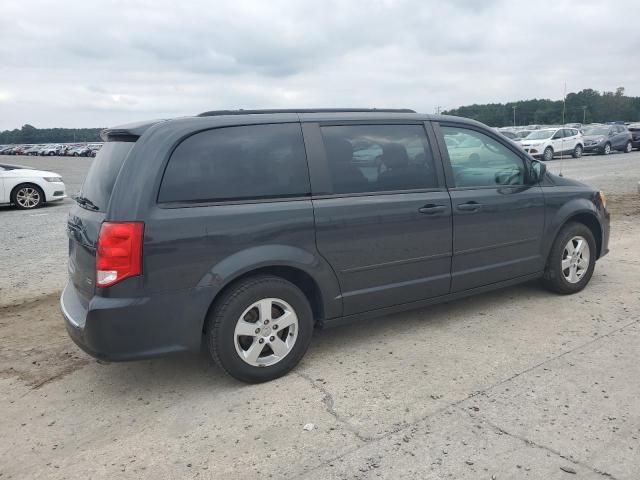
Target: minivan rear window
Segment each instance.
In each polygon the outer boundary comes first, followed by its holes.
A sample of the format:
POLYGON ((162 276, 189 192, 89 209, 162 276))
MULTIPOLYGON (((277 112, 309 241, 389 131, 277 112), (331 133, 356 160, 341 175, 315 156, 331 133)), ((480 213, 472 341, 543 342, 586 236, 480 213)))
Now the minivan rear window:
POLYGON ((78 203, 82 206, 89 209, 104 212, 107 208, 116 179, 119 172, 125 159, 136 142, 106 142, 97 154, 89 170, 81 191, 78 203))
POLYGON ((310 182, 300 124, 267 124, 219 128, 198 133, 184 140, 174 151, 165 170, 158 198, 159 203, 237 201, 261 199, 298 197, 310 195, 310 182))

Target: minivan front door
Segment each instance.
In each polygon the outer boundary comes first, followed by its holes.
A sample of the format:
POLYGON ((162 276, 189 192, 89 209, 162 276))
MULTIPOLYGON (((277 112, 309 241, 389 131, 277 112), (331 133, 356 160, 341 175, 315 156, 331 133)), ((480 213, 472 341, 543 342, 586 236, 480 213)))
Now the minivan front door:
POLYGON ((312 175, 313 202, 318 250, 332 266, 340 282, 343 302, 343 314, 348 315, 448 294, 450 286, 450 269, 452 238, 450 197, 445 188, 442 167, 434 161, 424 124, 398 125, 373 124, 322 125, 308 123, 303 126, 312 175))
POLYGON ((452 293, 466 290, 543 271, 545 260, 542 255, 542 235, 544 227, 544 196, 540 186, 527 184, 528 178, 523 157, 496 137, 470 126, 442 123, 437 130, 452 202, 453 222, 452 293))

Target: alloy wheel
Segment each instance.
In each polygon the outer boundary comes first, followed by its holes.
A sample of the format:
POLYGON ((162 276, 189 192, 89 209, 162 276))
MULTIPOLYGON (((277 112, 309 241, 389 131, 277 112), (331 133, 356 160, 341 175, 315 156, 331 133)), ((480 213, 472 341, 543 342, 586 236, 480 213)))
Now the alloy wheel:
POLYGON ((16 194, 16 201, 22 208, 29 209, 37 207, 41 201, 41 196, 37 189, 30 187, 22 187, 16 194))
POLYGON ((561 267, 564 278, 570 283, 574 284, 579 282, 588 270, 590 261, 590 249, 587 240, 581 236, 575 236, 568 241, 563 251, 561 267))
POLYGON ((255 302, 246 309, 237 321, 234 333, 234 340, 236 351, 242 360, 251 366, 262 367, 270 366, 279 362, 291 352, 297 340, 299 331, 297 315, 291 305, 279 298, 266 298, 255 302))

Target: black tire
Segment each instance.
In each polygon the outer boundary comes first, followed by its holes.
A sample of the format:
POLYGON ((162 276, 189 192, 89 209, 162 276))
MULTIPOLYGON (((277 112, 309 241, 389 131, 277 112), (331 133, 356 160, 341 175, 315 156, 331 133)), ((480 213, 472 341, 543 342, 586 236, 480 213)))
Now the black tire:
POLYGON ((633 147, 632 143, 633 142, 629 141, 625 144, 625 147, 623 151, 625 153, 629 153, 632 151, 633 147))
POLYGON ((52 151, 51 153, 50 151, 48 155, 51 156, 55 156, 55 152, 52 151))
POLYGON ((547 147, 544 151, 543 156, 543 160, 549 162, 547 161, 551 161, 553 158, 554 152, 552 147, 547 147))
POLYGON ((583 153, 583 149, 582 145, 578 144, 577 144, 574 149, 572 153, 572 157, 575 158, 579 158, 581 157, 583 153))
POLYGON ((591 278, 595 267, 596 259, 596 243, 592 232, 587 226, 581 223, 574 222, 570 222, 563 227, 558 234, 554 242, 548 257, 543 278, 543 285, 550 291, 561 294, 572 294, 581 291, 589 282, 591 278), (573 237, 581 237, 586 240, 589 248, 589 264, 586 270, 582 276, 576 283, 572 283, 567 280, 562 269, 562 263, 564 255, 565 247, 573 237))
MULTIPOLYGON (((261 275, 238 282, 226 291, 217 302, 207 318, 207 344, 210 355, 216 363, 231 376, 241 381, 249 383, 259 383, 272 380, 284 375, 296 366, 305 354, 311 341, 314 324, 313 315, 309 302, 301 290, 291 283, 279 277, 265 275, 261 275), (235 327, 246 309, 259 300, 269 298, 281 299, 292 307, 298 319, 298 330, 295 342, 288 353, 275 364, 266 366, 255 366, 245 362, 236 349, 235 327)), ((277 323, 277 318, 273 318, 271 324, 277 323)))
POLYGON ((611 152, 611 145, 608 141, 603 147, 600 153, 603 155, 609 155, 611 152))
POLYGON ((41 207, 45 202, 45 197, 44 193, 41 188, 34 184, 25 183, 17 186, 12 190, 11 195, 11 201, 14 206, 18 209, 26 210, 35 209, 41 207), (32 189, 36 191, 38 195, 36 203, 32 206, 28 206, 20 202, 18 197, 20 193, 23 189, 32 189))

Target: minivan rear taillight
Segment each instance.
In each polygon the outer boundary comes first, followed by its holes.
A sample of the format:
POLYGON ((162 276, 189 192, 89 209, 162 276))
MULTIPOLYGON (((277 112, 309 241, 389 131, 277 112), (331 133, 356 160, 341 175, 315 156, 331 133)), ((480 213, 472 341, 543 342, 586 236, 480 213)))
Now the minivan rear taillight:
POLYGON ((104 222, 101 227, 97 243, 96 266, 96 285, 103 288, 111 286, 129 277, 140 275, 142 271, 142 249, 144 226, 144 222, 124 222, 120 223, 104 222))

